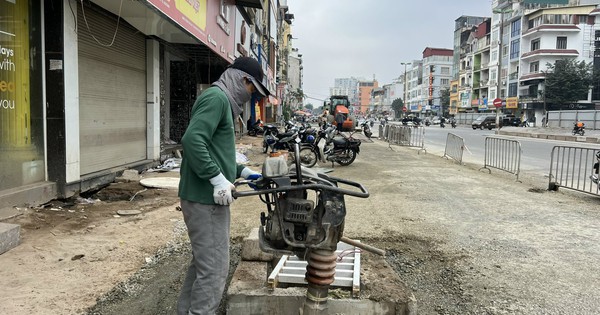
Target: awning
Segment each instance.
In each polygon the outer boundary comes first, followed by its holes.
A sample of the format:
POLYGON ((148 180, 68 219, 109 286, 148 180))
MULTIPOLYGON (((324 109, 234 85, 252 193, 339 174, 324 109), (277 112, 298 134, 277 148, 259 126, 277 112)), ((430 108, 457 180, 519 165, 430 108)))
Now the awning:
POLYGON ((268 102, 274 105, 278 105, 279 104, 279 100, 275 97, 271 95, 269 95, 268 100, 268 102))
POLYGON ((236 5, 246 7, 256 8, 262 10, 263 10, 262 0, 236 0, 235 3, 236 5))

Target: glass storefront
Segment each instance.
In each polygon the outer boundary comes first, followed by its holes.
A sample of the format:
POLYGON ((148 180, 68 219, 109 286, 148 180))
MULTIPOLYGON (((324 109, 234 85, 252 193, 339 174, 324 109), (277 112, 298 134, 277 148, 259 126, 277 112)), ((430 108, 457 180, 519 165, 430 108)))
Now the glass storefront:
POLYGON ((42 66, 40 1, 29 0, 0 0, 0 191, 45 180, 44 157, 44 147, 42 85, 42 66))

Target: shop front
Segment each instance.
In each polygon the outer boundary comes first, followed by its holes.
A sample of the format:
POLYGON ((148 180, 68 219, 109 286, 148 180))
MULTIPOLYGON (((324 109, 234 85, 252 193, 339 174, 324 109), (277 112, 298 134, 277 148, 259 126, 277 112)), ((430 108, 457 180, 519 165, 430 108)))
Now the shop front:
MULTIPOLYGON (((0 196, 20 187, 42 183, 46 180, 44 126, 44 108, 42 78, 42 36, 40 31, 41 15, 40 1, 26 1, 0 0, 0 196)), ((5 205, 0 201, 0 208, 5 205)))

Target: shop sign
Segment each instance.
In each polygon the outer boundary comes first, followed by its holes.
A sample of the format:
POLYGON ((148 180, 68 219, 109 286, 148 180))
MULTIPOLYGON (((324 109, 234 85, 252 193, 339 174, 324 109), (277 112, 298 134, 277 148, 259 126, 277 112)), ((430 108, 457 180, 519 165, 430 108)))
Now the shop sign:
POLYGON ((461 93, 460 106, 462 108, 471 108, 470 97, 470 93, 466 92, 462 92, 464 93, 461 93))
POLYGON ((487 98, 483 98, 479 104, 478 109, 481 110, 487 110, 488 108, 488 100, 487 98))
POLYGON ((29 23, 29 5, 27 1, 0 1, 0 147, 5 144, 11 145, 28 145, 31 138, 31 108, 29 90, 30 92, 30 55, 26 53, 19 53, 19 51, 28 52, 30 47, 28 27, 29 23))
POLYGON ((509 109, 514 109, 518 108, 518 97, 509 97, 507 98, 506 99, 506 108, 509 109))
POLYGON ((232 29, 235 24, 236 17, 234 5, 227 4, 227 1, 215 0, 147 0, 149 4, 153 6, 192 35, 205 44, 224 59, 232 61, 235 59, 234 50, 235 42, 232 29))
POLYGON ((207 24, 207 0, 146 0, 153 6, 161 12, 200 40, 205 43, 207 42, 206 24, 207 24))

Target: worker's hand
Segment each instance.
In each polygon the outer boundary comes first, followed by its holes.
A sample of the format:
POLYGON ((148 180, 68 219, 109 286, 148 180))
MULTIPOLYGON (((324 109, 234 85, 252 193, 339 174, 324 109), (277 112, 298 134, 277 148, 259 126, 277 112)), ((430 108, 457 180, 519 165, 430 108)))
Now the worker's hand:
POLYGON ((256 180, 263 176, 262 175, 262 174, 251 169, 247 167, 245 167, 241 172, 241 177, 247 180, 256 180))
MULTIPOLYGON (((241 177, 247 180, 249 180, 256 181, 261 179, 262 178, 262 174, 255 171, 247 167, 246 167, 242 170, 241 175, 241 177)), ((249 183, 248 185, 255 190, 257 190, 257 186, 255 184, 249 183)))
POLYGON ((232 183, 228 181, 222 173, 210 179, 210 183, 214 186, 213 196, 215 204, 224 205, 229 205, 233 202, 232 191, 236 188, 232 183))

